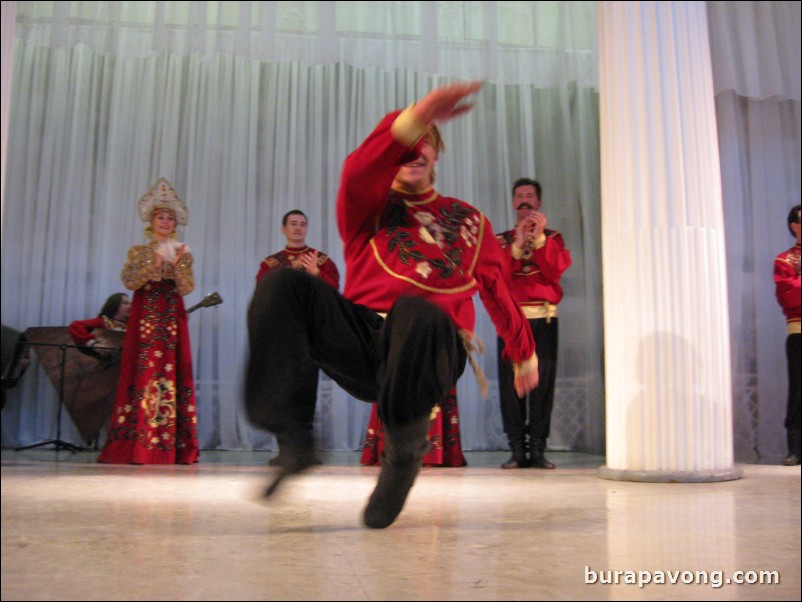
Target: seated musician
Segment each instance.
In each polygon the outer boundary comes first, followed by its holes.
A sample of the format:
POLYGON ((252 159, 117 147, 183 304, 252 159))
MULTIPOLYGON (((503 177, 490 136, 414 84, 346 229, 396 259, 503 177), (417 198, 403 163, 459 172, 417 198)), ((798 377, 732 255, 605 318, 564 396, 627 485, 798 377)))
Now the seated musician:
MULTIPOLYGON (((69 332, 76 345, 88 347, 101 346, 98 342, 95 331, 99 329, 125 331, 131 304, 130 297, 126 293, 118 292, 108 297, 97 317, 89 319, 73 321, 69 326, 69 332)), ((100 355, 105 355, 111 352, 99 348, 96 353, 100 355)))

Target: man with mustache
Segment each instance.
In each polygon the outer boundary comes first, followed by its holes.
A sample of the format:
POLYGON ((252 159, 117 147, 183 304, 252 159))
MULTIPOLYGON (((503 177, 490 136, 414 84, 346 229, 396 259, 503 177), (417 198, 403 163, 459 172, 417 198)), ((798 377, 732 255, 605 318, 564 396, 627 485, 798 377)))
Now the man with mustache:
POLYGON ((313 465, 314 445, 311 432, 302 428, 305 400, 314 398, 303 394, 304 384, 296 369, 310 358, 352 396, 377 403, 387 439, 379 479, 364 511, 363 520, 369 528, 385 528, 392 524, 402 509, 428 447, 427 434, 431 409, 455 386, 473 349, 474 295, 478 292, 507 348, 506 357, 514 364, 514 386, 521 396, 537 386, 537 360, 533 339, 524 317, 505 284, 505 258, 486 217, 466 202, 440 195, 433 187, 435 166, 443 146, 436 123, 450 120, 471 108, 463 102, 481 87, 476 83, 440 86, 405 110, 389 113, 344 163, 337 201, 338 224, 344 247, 346 278, 344 294, 298 270, 278 270, 258 283, 248 313, 250 352, 246 390, 246 408, 254 424, 277 435, 286 460, 265 495, 272 495, 282 480, 313 465))
POLYGON ((540 210, 542 205, 542 187, 538 181, 522 177, 514 183, 512 203, 517 217, 517 224, 513 229, 497 235, 512 270, 511 291, 528 320, 538 352, 539 386, 527 396, 518 393, 513 385, 513 368, 504 357, 505 341, 498 339, 499 384, 502 419, 512 453, 512 457, 500 466, 504 469, 531 467, 549 469, 556 468, 544 455, 549 434, 555 386, 558 342, 558 315, 557 306, 564 294, 559 280, 572 261, 559 232, 546 228, 548 219, 540 210))

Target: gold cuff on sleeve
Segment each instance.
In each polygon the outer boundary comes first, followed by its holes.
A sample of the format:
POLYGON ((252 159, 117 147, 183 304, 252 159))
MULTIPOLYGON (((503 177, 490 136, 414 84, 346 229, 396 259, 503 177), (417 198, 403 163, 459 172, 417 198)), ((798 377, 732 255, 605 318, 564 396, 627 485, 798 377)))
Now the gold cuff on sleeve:
POLYGON ((529 359, 519 363, 513 363, 514 373, 516 377, 523 374, 528 374, 532 372, 536 372, 538 369, 538 359, 536 353, 534 353, 529 359))
POLYGON ((420 121, 413 111, 414 103, 399 114, 391 126, 391 133, 395 139, 409 148, 413 148, 425 134, 427 130, 427 125, 420 121))

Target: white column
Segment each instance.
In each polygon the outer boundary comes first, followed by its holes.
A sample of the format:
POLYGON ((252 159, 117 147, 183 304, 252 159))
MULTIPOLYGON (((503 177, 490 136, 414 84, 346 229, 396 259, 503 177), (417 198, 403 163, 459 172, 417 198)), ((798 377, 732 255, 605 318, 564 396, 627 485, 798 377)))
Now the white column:
POLYGON ((607 464, 599 470, 600 477, 620 480, 702 482, 738 479, 741 473, 733 464, 729 329, 721 187, 714 98, 705 2, 633 2, 599 2, 602 216, 606 394, 607 464))

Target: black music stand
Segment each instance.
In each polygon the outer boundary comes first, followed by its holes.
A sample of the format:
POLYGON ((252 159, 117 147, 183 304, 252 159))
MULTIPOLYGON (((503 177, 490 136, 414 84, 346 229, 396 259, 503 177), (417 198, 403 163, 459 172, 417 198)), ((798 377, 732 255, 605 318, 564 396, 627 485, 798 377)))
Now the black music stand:
POLYGON ((61 440, 61 420, 64 403, 64 372, 66 361, 66 352, 67 348, 81 348, 82 346, 62 344, 40 343, 30 343, 29 341, 28 345, 33 346, 60 347, 61 355, 60 371, 61 375, 59 391, 59 400, 57 416, 57 431, 55 439, 50 439, 31 445, 15 448, 15 452, 49 445, 54 445, 54 451, 69 450, 72 454, 85 449, 75 445, 61 440))

